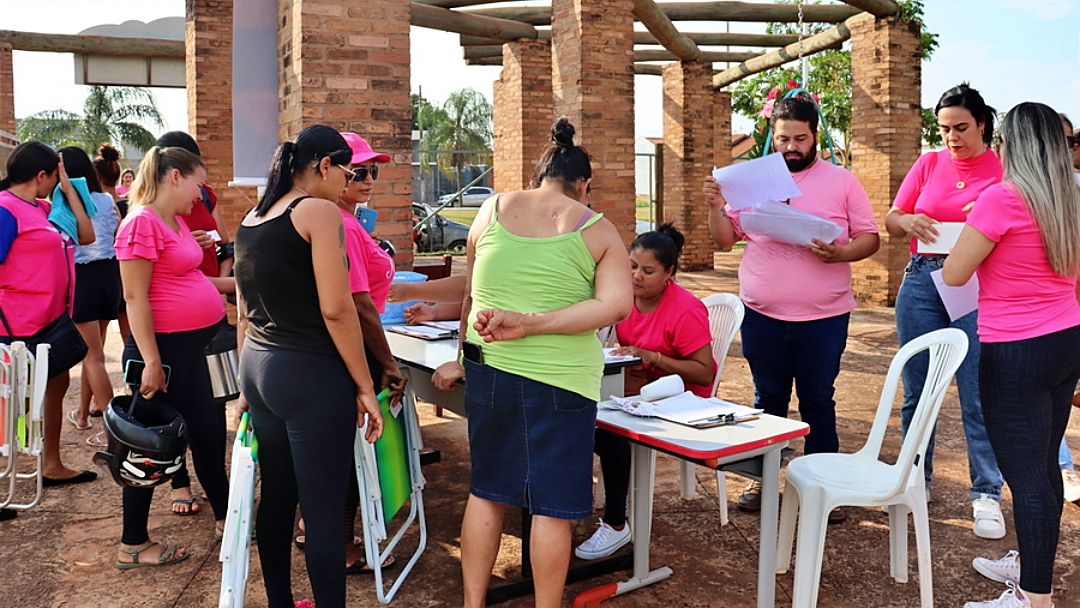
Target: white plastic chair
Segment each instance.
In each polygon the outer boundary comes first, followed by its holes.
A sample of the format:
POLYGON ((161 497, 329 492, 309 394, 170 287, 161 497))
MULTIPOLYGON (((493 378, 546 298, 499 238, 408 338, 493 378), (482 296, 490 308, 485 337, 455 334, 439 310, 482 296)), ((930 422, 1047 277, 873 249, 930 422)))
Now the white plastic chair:
POLYGON ((887 375, 869 437, 862 449, 853 454, 818 453, 795 458, 788 464, 779 531, 777 573, 785 573, 789 567, 797 515, 799 532, 792 597, 794 608, 816 607, 828 513, 840 506, 885 507, 889 515, 890 575, 898 582, 907 582, 907 514, 912 513, 916 539, 922 608, 933 608, 929 528, 924 478, 922 467, 929 439, 947 388, 967 352, 968 340, 965 333, 953 327, 926 334, 908 343, 894 356, 887 375), (880 460, 881 446, 893 408, 902 369, 911 358, 922 351, 929 351, 929 366, 925 384, 913 419, 894 465, 880 460))
MULTIPOLYGON (((737 295, 728 293, 710 295, 701 299, 707 308, 712 345, 712 354, 717 366, 709 394, 716 397, 721 376, 730 346, 741 325, 745 312, 745 307, 737 295)), ((685 499, 695 498, 695 464, 683 460, 680 464, 680 479, 681 497, 685 499)), ((729 521, 725 477, 724 471, 716 471, 721 525, 726 525, 729 521)))
POLYGON ((31 354, 23 342, 17 341, 9 345, 0 345, 0 445, 0 507, 17 510, 27 510, 39 504, 43 495, 44 437, 44 408, 50 345, 45 343, 37 345, 36 352, 31 354), (15 502, 18 481, 28 482, 32 489, 32 498, 24 502, 15 502), (19 471, 20 455, 33 464, 30 470, 19 471))

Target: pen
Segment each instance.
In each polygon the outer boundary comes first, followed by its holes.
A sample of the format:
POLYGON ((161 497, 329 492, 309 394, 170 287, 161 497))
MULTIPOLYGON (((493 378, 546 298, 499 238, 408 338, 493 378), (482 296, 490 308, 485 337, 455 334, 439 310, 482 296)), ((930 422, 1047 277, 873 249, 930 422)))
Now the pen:
POLYGON ((703 424, 718 425, 735 424, 748 421, 756 420, 760 417, 756 415, 737 416, 733 414, 723 414, 704 418, 689 421, 688 424, 693 425, 705 425, 703 424))

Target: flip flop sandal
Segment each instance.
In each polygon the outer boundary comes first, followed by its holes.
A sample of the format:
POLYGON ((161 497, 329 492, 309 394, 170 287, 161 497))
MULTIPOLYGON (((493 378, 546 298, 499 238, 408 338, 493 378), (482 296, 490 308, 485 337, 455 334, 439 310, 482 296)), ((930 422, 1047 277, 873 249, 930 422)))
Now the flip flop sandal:
MULTIPOLYGON (((357 574, 374 574, 374 569, 368 565, 364 559, 359 559, 350 566, 346 567, 346 575, 357 574)), ((382 563, 382 569, 384 570, 391 566, 396 562, 396 558, 392 555, 388 555, 382 563)))
POLYGON ((197 515, 201 510, 201 508, 197 509, 197 498, 193 496, 185 499, 171 499, 171 505, 175 505, 182 504, 187 505, 188 509, 187 511, 183 511, 171 510, 174 515, 186 517, 197 515))
POLYGON ((108 447, 108 443, 105 430, 89 436, 86 440, 87 445, 95 447, 108 447))
MULTIPOLYGON (((306 535, 299 535, 294 538, 294 543, 299 550, 304 550, 306 545, 306 535)), ((358 536, 354 536, 353 541, 354 545, 358 546, 362 544, 362 539, 358 536)))
POLYGON ((214 530, 214 540, 217 542, 221 542, 223 539, 225 531, 224 526, 219 524, 215 523, 214 530))
POLYGON ((115 563, 116 568, 123 570, 152 567, 157 567, 173 565, 182 562, 192 555, 188 551, 178 557, 174 557, 180 548, 175 545, 163 545, 156 541, 151 541, 140 547, 132 550, 120 549, 120 552, 131 555, 133 562, 122 562, 118 560, 115 563), (144 551, 154 545, 160 545, 161 547, 156 561, 152 562, 140 562, 139 555, 144 551))
POLYGON ((92 424, 88 420, 86 426, 80 426, 76 420, 76 416, 77 412, 74 410, 69 410, 66 415, 67 419, 76 429, 85 431, 93 428, 92 424))

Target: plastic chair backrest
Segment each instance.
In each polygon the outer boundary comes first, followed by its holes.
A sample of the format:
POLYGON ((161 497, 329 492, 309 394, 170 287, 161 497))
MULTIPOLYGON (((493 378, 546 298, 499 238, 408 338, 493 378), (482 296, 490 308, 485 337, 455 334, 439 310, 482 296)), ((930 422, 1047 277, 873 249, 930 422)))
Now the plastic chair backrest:
POLYGON ((966 334, 957 328, 946 328, 925 334, 909 342, 898 351, 890 365, 872 427, 866 443, 855 455, 879 461, 883 440, 892 411, 902 370, 911 358, 923 351, 929 351, 929 363, 925 384, 899 455, 893 467, 897 467, 897 485, 893 490, 894 495, 900 493, 916 479, 912 475, 916 468, 916 457, 923 461, 932 430, 949 384, 967 354, 969 342, 966 334))
POLYGON ((735 294, 723 293, 710 295, 701 299, 707 308, 712 345, 712 354, 717 366, 710 392, 711 397, 716 395, 721 375, 728 351, 736 333, 740 328, 745 312, 744 306, 740 299, 735 294))

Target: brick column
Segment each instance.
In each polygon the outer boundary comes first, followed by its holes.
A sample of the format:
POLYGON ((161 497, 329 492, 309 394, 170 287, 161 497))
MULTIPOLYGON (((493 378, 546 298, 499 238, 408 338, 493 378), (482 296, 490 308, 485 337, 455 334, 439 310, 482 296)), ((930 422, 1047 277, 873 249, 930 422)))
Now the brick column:
POLYGON ((0 44, 0 131, 5 131, 14 135, 16 130, 15 118, 12 49, 11 44, 0 44))
POLYGON ((224 218, 231 234, 234 234, 244 214, 251 206, 245 195, 254 201, 255 189, 245 189, 242 195, 239 189, 227 187, 228 182, 234 177, 233 163, 232 61, 233 0, 201 0, 186 3, 186 80, 188 120, 188 132, 198 142, 209 177, 208 181, 217 194, 224 218))
MULTIPOLYGON (((604 213, 614 224, 628 245, 635 236, 635 198, 633 23, 632 0, 552 0, 552 69, 555 116, 568 115, 577 130, 576 143, 585 146, 591 156, 595 184, 600 188, 591 198, 593 208, 604 213)), ((545 141, 546 134, 537 134, 545 141)))
POLYGON ((546 135, 554 121, 552 114, 551 43, 546 40, 523 40, 504 43, 503 48, 503 68, 499 79, 494 84, 494 184, 495 192, 523 189, 528 187, 536 164, 547 145, 546 135))
POLYGON ((717 90, 713 92, 714 142, 713 146, 714 154, 712 162, 716 167, 729 166, 732 162, 732 116, 731 92, 717 90))
POLYGON ((713 267, 714 246, 708 230, 708 209, 702 194, 701 181, 712 169, 716 128, 714 120, 714 94, 711 81, 712 65, 706 62, 675 61, 663 67, 664 199, 664 219, 673 223, 687 238, 679 261, 681 270, 694 271, 713 267))
POLYGON ((873 257, 853 265, 853 287, 857 301, 865 305, 894 306, 908 256, 908 240, 889 237, 884 230, 884 220, 902 180, 919 156, 921 148, 921 69, 919 23, 894 18, 868 19, 857 22, 852 28, 852 170, 868 193, 881 229, 882 247, 873 257))
POLYGON ((314 124, 326 124, 339 130, 358 133, 368 141, 376 151, 391 154, 392 162, 381 167, 370 206, 380 211, 375 235, 393 242, 398 252, 395 261, 399 269, 411 269, 413 258, 411 233, 412 153, 411 138, 409 0, 279 0, 279 49, 282 68, 279 123, 283 138, 292 138, 305 127, 314 124))

